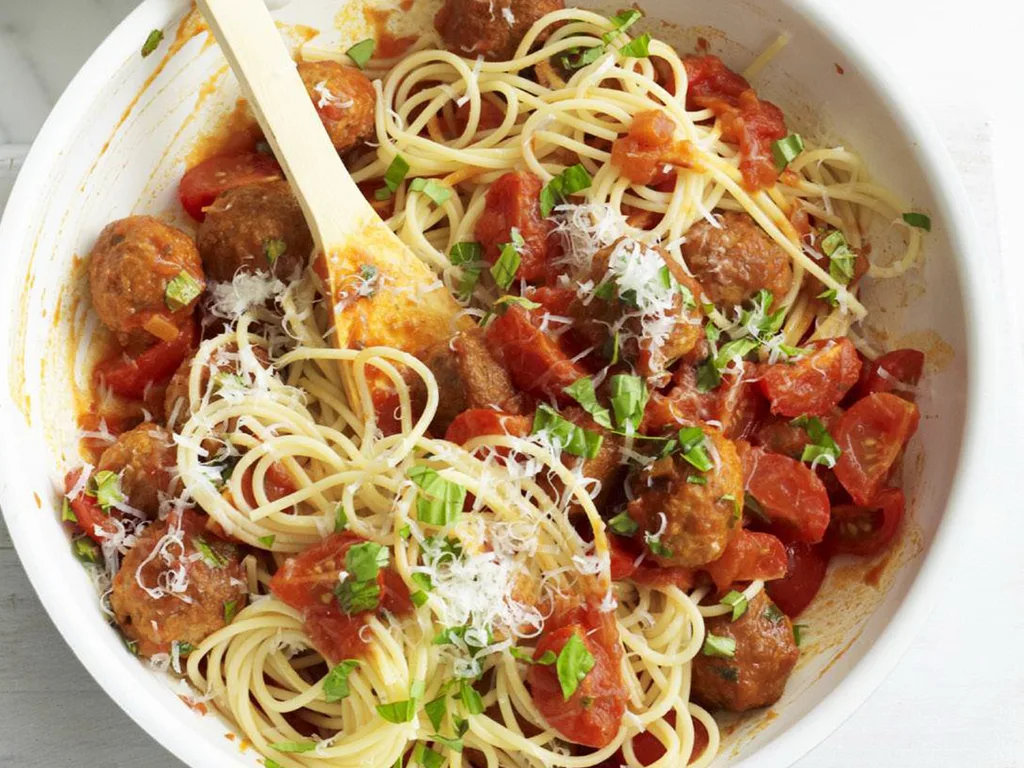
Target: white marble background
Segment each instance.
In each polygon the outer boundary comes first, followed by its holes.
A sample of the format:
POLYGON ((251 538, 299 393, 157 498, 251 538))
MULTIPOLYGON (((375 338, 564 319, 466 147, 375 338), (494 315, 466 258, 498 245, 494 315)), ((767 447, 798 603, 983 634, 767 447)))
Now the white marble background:
MULTIPOLYGON (((1024 634, 1024 570, 1020 551, 1024 542, 1024 507, 1002 472, 994 472, 990 486, 978 490, 976 514, 980 521, 951 568, 947 596, 893 674, 852 718, 798 764, 800 768, 860 768, 870 766, 1015 768, 1024 765, 1024 665, 1020 648, 1024 634)), ((975 203, 975 213, 986 235, 993 278, 993 299, 1007 306, 1004 377, 1015 391, 1021 382, 1018 286, 1024 285, 1020 227, 1024 199, 1018 179, 1024 179, 1021 131, 1024 88, 1019 52, 1024 39, 1024 5, 1017 0, 810 0, 843 17, 880 43, 892 66, 914 84, 948 144, 975 203)), ((24 768, 63 766, 138 766, 168 768, 181 765, 128 719, 88 676, 50 623, 29 584, 0 521, 0 765, 24 768)), ((0 207, 4 202, 21 156, 70 78, 104 36, 135 6, 137 0, 0 0, 0 207)), ((1019 456, 1020 416, 1007 412, 1004 453, 1019 456)))

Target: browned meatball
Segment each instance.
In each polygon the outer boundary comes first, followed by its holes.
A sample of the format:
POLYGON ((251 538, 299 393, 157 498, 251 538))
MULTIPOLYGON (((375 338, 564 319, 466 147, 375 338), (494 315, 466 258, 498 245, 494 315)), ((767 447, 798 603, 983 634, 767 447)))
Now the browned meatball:
MULTIPOLYGON (((574 300, 567 311, 574 320, 574 331, 584 337, 597 349, 607 349, 613 333, 618 330, 620 341, 619 355, 622 359, 633 364, 639 374, 648 377, 662 373, 673 362, 704 346, 705 338, 700 305, 703 292, 700 285, 666 254, 663 249, 636 245, 621 240, 595 253, 588 272, 578 278, 591 280, 597 290, 606 285, 613 290, 606 298, 594 297, 585 302, 580 299, 574 300), (653 250, 661 257, 675 282, 671 287, 659 279, 658 289, 672 293, 672 309, 665 314, 671 319, 671 326, 666 334, 653 337, 643 330, 651 325, 652 317, 645 317, 627 295, 623 297, 617 287, 615 273, 609 269, 610 260, 620 247, 641 247, 646 254, 653 250)), ((623 253, 616 255, 616 262, 621 263, 623 253)), ((633 259, 627 249, 624 258, 633 259)))
POLYGON ((157 339, 172 340, 191 315, 196 302, 205 287, 204 274, 196 246, 187 234, 150 216, 133 216, 110 223, 103 229, 90 254, 89 277, 93 305, 100 319, 117 334, 122 345, 151 343, 157 339))
POLYGON ((97 470, 120 473, 120 488, 128 504, 152 518, 156 517, 160 503, 160 493, 172 493, 172 482, 176 465, 176 449, 170 431, 148 421, 118 436, 116 441, 104 451, 99 460, 97 470))
POLYGON ((237 272, 270 272, 282 279, 292 278, 305 266, 313 246, 312 238, 299 204, 286 181, 280 180, 241 186, 222 192, 206 211, 206 217, 199 230, 197 243, 209 279, 224 282, 231 281, 237 272))
POLYGON ((705 450, 715 465, 706 472, 700 472, 679 453, 658 460, 646 467, 630 479, 634 499, 628 505, 629 514, 657 543, 653 545, 648 541, 651 557, 661 565, 697 568, 719 558, 740 525, 738 512, 743 502, 744 487, 742 465, 734 444, 715 430, 706 430, 707 443, 711 446, 705 450))
POLYGON ((779 300, 786 294, 792 282, 792 269, 789 255, 759 227, 751 217, 745 213, 725 212, 718 217, 722 228, 716 228, 706 221, 700 221, 688 230, 682 252, 686 262, 715 305, 736 306, 749 299, 762 289, 767 289, 779 300))
POLYGON ((147 657, 160 653, 169 653, 173 642, 195 646, 213 632, 225 625, 225 614, 244 607, 247 596, 245 576, 238 547, 203 530, 205 517, 186 511, 180 523, 172 528, 167 521, 156 522, 147 528, 126 556, 113 581, 110 603, 121 631, 128 639, 137 642, 140 655, 147 657), (156 547, 161 547, 161 552, 151 558, 156 547), (182 591, 172 592, 175 585, 182 591))
POLYGON ((438 345, 429 353, 425 362, 436 377, 440 395, 437 411, 432 423, 432 432, 442 436, 455 417, 467 409, 496 407, 507 413, 518 414, 522 412, 522 404, 506 370, 489 352, 482 329, 475 328, 458 333, 450 340, 438 345))
MULTIPOLYGON (((564 8, 564 0, 446 0, 435 18, 435 27, 441 35, 448 49, 456 54, 473 58, 478 56, 497 61, 510 59, 527 32, 536 21, 548 13, 564 8)), ((542 34, 541 39, 545 39, 547 34, 542 34)))
POLYGON ((340 151, 348 149, 361 140, 373 136, 376 93, 370 81, 359 69, 345 66, 335 61, 309 61, 299 63, 297 68, 300 75, 335 148, 340 151))
MULTIPOLYGON (((560 415, 587 430, 603 435, 602 443, 595 458, 583 460, 582 473, 586 478, 598 481, 600 488, 594 500, 599 510, 604 507, 609 497, 617 487, 621 489, 621 481, 625 474, 626 467, 622 462, 621 450, 623 443, 621 438, 598 425, 582 408, 572 407, 563 410, 560 415)), ((563 453, 562 458, 563 463, 571 467, 577 465, 582 459, 563 453)), ((569 514, 582 513, 582 507, 574 501, 568 507, 569 514)), ((557 483, 557 490, 561 492, 561 484, 557 483)), ((595 488, 591 487, 587 489, 593 492, 595 488)))
POLYGON ((722 638, 730 638, 735 641, 735 652, 732 658, 708 655, 702 652, 695 657, 692 668, 692 697, 708 709, 724 709, 736 712, 773 705, 781 696, 786 683, 799 657, 790 621, 762 591, 749 604, 745 613, 734 622, 729 614, 709 619, 705 623, 706 634, 722 638))

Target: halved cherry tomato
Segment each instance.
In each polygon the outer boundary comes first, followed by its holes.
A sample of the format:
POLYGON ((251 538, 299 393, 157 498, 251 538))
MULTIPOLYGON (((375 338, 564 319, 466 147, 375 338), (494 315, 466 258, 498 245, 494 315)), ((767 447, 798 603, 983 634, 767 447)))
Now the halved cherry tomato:
POLYGON ((514 415, 487 408, 470 409, 459 414, 448 427, 445 436, 447 441, 462 445, 474 438, 483 435, 508 435, 523 437, 529 435, 532 429, 532 418, 528 416, 514 415))
POLYGON ((247 152, 238 154, 216 156, 208 159, 189 169, 183 176, 179 184, 178 197, 186 212, 195 220, 201 222, 205 219, 205 208, 212 204, 218 195, 223 191, 240 186, 283 178, 283 174, 279 164, 271 155, 257 152, 247 152))
MULTIPOLYGON (((788 570, 783 578, 769 582, 765 587, 769 596, 788 617, 794 618, 806 608, 817 594, 825 577, 829 560, 829 556, 823 545, 797 544, 787 546, 788 570)), ((833 510, 833 524, 835 520, 836 510, 833 510)))
MULTIPOLYGON (((811 441, 806 429, 792 424, 791 420, 775 417, 770 417, 759 425, 756 434, 756 442, 762 447, 771 452, 785 455, 799 460, 805 447, 809 445, 811 441)), ((841 413, 838 408, 819 418, 830 435, 841 413)))
POLYGON ((830 504, 826 489, 816 474, 805 465, 789 457, 767 452, 760 448, 751 448, 742 452, 747 490, 759 504, 764 514, 773 525, 779 527, 779 534, 797 541, 816 543, 822 540, 828 525, 830 504))
POLYGON ((646 434, 661 434, 667 429, 676 429, 685 424, 714 421, 719 423, 726 437, 735 440, 750 435, 767 410, 765 399, 756 383, 727 376, 719 388, 710 392, 701 392, 697 386, 696 369, 684 363, 677 368, 673 378, 673 385, 666 394, 653 392, 646 408, 640 431, 646 434))
POLYGON ((98 364, 94 373, 98 380, 116 394, 131 399, 143 399, 148 386, 167 382, 198 342, 198 330, 194 321, 188 321, 174 340, 158 342, 134 358, 126 360, 124 354, 120 353, 98 364))
POLYGON ((703 568, 711 577, 720 592, 726 592, 733 583, 757 580, 767 581, 785 576, 787 565, 786 550, 781 541, 773 535, 741 529, 734 536, 719 559, 708 564, 703 568))
POLYGON ((833 554, 850 554, 869 557, 881 552, 894 538, 904 516, 905 508, 905 497, 902 489, 888 488, 879 493, 873 503, 865 507, 850 505, 835 506, 824 544, 833 554))
POLYGON ((549 251, 557 245, 554 240, 548 241, 553 226, 552 221, 543 218, 540 211, 539 196, 544 185, 540 178, 527 171, 507 172, 493 182, 486 192, 486 207, 475 228, 476 239, 483 245, 485 259, 494 265, 501 255, 502 245, 512 242, 512 230, 516 228, 525 243, 520 249, 520 264, 515 277, 530 282, 541 282, 546 275, 549 261, 549 251))
POLYGON ((560 349, 555 340, 537 328, 531 321, 530 317, 521 307, 513 306, 489 326, 486 332, 487 338, 495 347, 499 357, 504 364, 516 386, 520 389, 541 398, 548 399, 553 398, 561 405, 570 405, 574 402, 563 390, 587 374, 579 365, 575 363, 560 349))
MULTIPOLYGON (((366 646, 359 633, 371 612, 368 611, 350 616, 342 610, 333 593, 345 568, 345 556, 351 547, 366 540, 347 532, 333 534, 318 544, 286 560, 270 580, 270 591, 279 599, 302 613, 306 629, 317 648, 333 663, 362 653, 366 646)), ((378 573, 377 583, 380 593, 379 608, 398 614, 408 611, 411 605, 408 593, 397 574, 389 574, 386 568, 378 573)))
POLYGON ((875 393, 867 396, 853 405, 839 421, 834 437, 842 452, 834 469, 835 475, 850 494, 856 504, 869 508, 882 488, 904 447, 918 426, 919 412, 916 405, 892 393, 875 393))
POLYGON ((637 584, 654 587, 674 586, 684 591, 691 590, 695 583, 696 573, 691 569, 680 567, 662 567, 649 560, 640 558, 644 551, 644 546, 638 538, 627 538, 610 533, 609 537, 610 553, 610 573, 612 580, 617 581, 629 579, 637 584))
POLYGON ((914 400, 914 389, 922 377, 925 360, 924 353, 914 349, 900 349, 888 353, 873 361, 866 361, 863 366, 859 381, 852 394, 855 400, 874 393, 891 392, 912 401, 914 400))
POLYGON ((548 723, 570 742, 597 748, 606 746, 619 730, 628 695, 621 677, 621 647, 612 615, 600 613, 595 607, 588 607, 549 622, 536 647, 533 659, 539 659, 547 650, 558 654, 574 635, 580 639, 593 658, 593 666, 568 699, 564 698, 555 665, 532 665, 528 672, 528 680, 533 701, 548 723))
MULTIPOLYGON (((67 499, 77 520, 77 527, 85 534, 99 544, 103 544, 106 539, 118 532, 118 527, 111 519, 111 515, 104 512, 95 499, 83 491, 75 497, 67 499)), ((83 470, 71 470, 66 474, 64 482, 65 494, 69 494, 79 480, 80 474, 83 470)))
POLYGON ((760 375, 761 389, 770 402, 772 413, 788 417, 824 415, 837 405, 858 380, 861 369, 860 359, 852 342, 845 338, 812 342, 804 346, 811 351, 807 356, 793 361, 763 366, 760 375))

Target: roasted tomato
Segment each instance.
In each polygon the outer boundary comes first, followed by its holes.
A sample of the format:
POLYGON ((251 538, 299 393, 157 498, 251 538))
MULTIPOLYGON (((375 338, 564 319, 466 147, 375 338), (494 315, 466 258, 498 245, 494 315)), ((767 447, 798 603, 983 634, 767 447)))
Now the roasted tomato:
POLYGON ((599 749, 607 745, 618 732, 625 709, 627 694, 620 672, 622 650, 613 616, 599 612, 595 606, 572 610, 551 618, 536 647, 534 659, 538 659, 549 650, 557 656, 574 636, 580 640, 594 662, 568 699, 564 695, 555 665, 531 665, 527 677, 533 702, 551 726, 570 742, 599 749))
POLYGON ((857 505, 871 507, 906 444, 918 427, 919 413, 916 405, 892 393, 878 393, 869 395, 853 405, 840 419, 834 437, 842 452, 835 466, 835 474, 857 505))
POLYGON ((915 389, 923 374, 925 358, 923 353, 914 349, 900 349, 888 353, 873 361, 866 361, 863 366, 858 384, 851 393, 853 399, 858 400, 870 394, 886 392, 891 392, 912 401, 914 397, 915 389))
POLYGON ((495 181, 487 190, 485 211, 476 224, 475 235, 483 246, 485 258, 493 264, 499 259, 503 245, 512 242, 512 230, 516 228, 525 242, 520 251, 520 265, 515 279, 524 279, 528 282, 538 282, 543 280, 547 272, 549 249, 554 244, 547 241, 552 229, 552 222, 543 218, 540 212, 539 195, 544 185, 539 178, 530 172, 508 172, 495 181))
POLYGON ((771 453, 759 448, 751 448, 741 452, 746 478, 746 489, 758 504, 763 515, 779 533, 789 539, 810 543, 822 541, 829 521, 830 504, 827 492, 821 480, 805 465, 789 457, 771 453))
POLYGON ((840 402, 849 390, 857 383, 861 368, 861 362, 853 344, 845 338, 812 342, 804 346, 811 351, 807 356, 794 361, 764 366, 761 371, 760 378, 761 387, 770 402, 772 413, 788 417, 825 415, 840 402))
POLYGON ((767 581, 781 578, 785 575, 787 566, 786 551, 781 541, 771 534, 754 532, 742 528, 733 538, 721 557, 703 568, 711 577, 720 592, 726 592, 733 583, 757 580, 767 581))
POLYGON ((850 554, 868 557, 883 551, 895 537, 905 513, 905 497, 902 489, 888 488, 879 493, 871 505, 865 506, 841 505, 834 508, 824 544, 833 554, 850 554))
POLYGON ((98 381, 116 394, 131 399, 142 399, 150 386, 164 383, 170 379, 183 361, 195 348, 198 338, 198 331, 194 321, 189 321, 172 341, 161 341, 150 347, 134 358, 127 358, 122 352, 98 364, 95 371, 98 381))
MULTIPOLYGON (((793 618, 800 614, 810 603, 818 592, 826 574, 829 557, 824 545, 797 544, 787 546, 788 564, 786 574, 783 578, 769 582, 766 587, 769 596, 787 616, 793 618)), ((837 511, 833 510, 833 523, 837 511)))
POLYGON ((208 159, 189 169, 180 180, 178 193, 179 199, 186 212, 195 220, 201 222, 205 219, 205 208, 211 205, 219 194, 225 190, 254 183, 284 178, 282 171, 276 160, 270 155, 258 152, 248 152, 239 154, 216 156, 208 159))
MULTIPOLYGON (((84 490, 73 497, 69 497, 68 501, 75 516, 77 527, 98 544, 103 544, 105 540, 117 533, 119 528, 117 523, 112 519, 110 514, 104 512, 94 497, 89 495, 84 490)), ((78 482, 82 469, 69 471, 64 478, 65 494, 70 494, 78 482)))
POLYGON ((446 431, 445 437, 447 441, 462 445, 474 438, 485 435, 508 435, 523 437, 530 434, 532 427, 532 418, 528 416, 513 415, 491 409, 479 408, 465 411, 455 418, 446 431))

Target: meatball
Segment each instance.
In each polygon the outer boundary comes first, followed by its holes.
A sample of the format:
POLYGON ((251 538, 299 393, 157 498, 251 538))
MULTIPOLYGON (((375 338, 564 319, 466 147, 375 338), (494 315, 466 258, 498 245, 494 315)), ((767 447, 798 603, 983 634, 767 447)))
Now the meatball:
MULTIPOLYGON (((165 392, 164 406, 166 423, 169 429, 177 431, 186 423, 192 412, 192 406, 189 389, 190 376, 195 359, 194 355, 184 360, 172 377, 165 392)), ((205 391, 209 381, 211 368, 217 373, 237 376, 241 374, 242 369, 236 346, 232 343, 214 352, 200 374, 200 392, 205 391)), ((268 368, 271 362, 265 348, 253 345, 253 355, 260 366, 268 368)), ((243 377, 243 384, 247 383, 247 377, 243 377)))
POLYGON ((682 250, 685 261, 715 304, 733 308, 751 298, 761 289, 768 289, 776 299, 781 299, 789 290, 792 280, 792 269, 789 255, 761 229, 751 217, 745 213, 725 212, 719 215, 720 228, 713 227, 708 221, 700 221, 688 230, 682 250))
POLYGON ((122 633, 137 644, 139 653, 146 657, 170 652, 172 643, 197 645, 213 632, 225 626, 226 607, 242 608, 248 596, 240 549, 236 546, 203 530, 205 517, 187 511, 178 522, 172 524, 170 519, 152 524, 142 534, 126 556, 113 581, 110 604, 122 633))
POLYGON ((749 604, 745 613, 734 622, 729 614, 709 619, 705 623, 706 634, 721 638, 730 638, 735 641, 735 651, 732 657, 711 656, 701 653, 694 658, 692 669, 692 695, 697 702, 710 709, 724 709, 737 712, 773 705, 781 696, 787 680, 799 657, 790 620, 762 591, 749 604))
POLYGON ((339 152, 349 149, 358 142, 373 135, 376 94, 370 80, 358 69, 346 66, 334 61, 308 61, 298 63, 297 69, 334 146, 339 152))
MULTIPOLYGON (((486 59, 496 61, 511 59, 530 27, 545 14, 565 8, 563 0, 445 0, 444 4, 435 17, 435 26, 449 50, 459 55, 471 57, 482 56, 486 59)), ((539 39, 546 39, 546 31, 539 39)))
POLYGON ((232 280, 237 272, 269 271, 281 279, 291 278, 305 266, 313 246, 312 237, 299 204, 286 181, 278 180, 232 188, 221 193, 206 211, 206 217, 199 229, 197 243, 206 272, 212 280, 227 282, 232 280))
POLYGON ((150 216, 134 216, 112 222, 103 229, 89 256, 89 279, 93 305, 101 321, 116 333, 122 345, 149 344, 158 339, 170 341, 189 319, 195 304, 205 287, 203 270, 196 246, 187 234, 150 216))
POLYGON ((662 373, 673 362, 693 352, 704 354, 705 336, 700 308, 701 286, 678 265, 660 248, 644 246, 629 240, 622 239, 594 254, 590 267, 579 279, 591 280, 596 290, 606 285, 617 289, 616 278, 643 258, 656 254, 669 273, 659 273, 659 284, 651 289, 652 298, 664 298, 672 306, 664 315, 672 321, 666 332, 654 335, 646 331, 650 327, 663 325, 642 314, 633 297, 620 295, 618 289, 604 299, 597 296, 584 300, 578 299, 570 305, 568 312, 574 319, 573 329, 597 349, 607 349, 616 330, 621 338, 619 354, 624 360, 634 362, 638 374, 648 377, 662 373))
POLYGON ((486 344, 483 331, 479 327, 459 333, 450 340, 438 345, 428 353, 426 362, 436 378, 441 398, 432 423, 432 432, 442 436, 456 416, 468 409, 496 407, 507 413, 518 414, 522 413, 522 404, 506 370, 491 354, 486 344))
POLYGON ((744 490, 742 464, 734 444, 715 430, 706 430, 705 451, 715 465, 706 472, 700 472, 679 453, 659 459, 646 467, 631 479, 632 500, 628 506, 629 515, 646 531, 651 557, 661 565, 696 568, 718 559, 738 529, 744 490), (690 477, 701 478, 695 483, 690 477))
MULTIPOLYGON (((596 456, 590 459, 581 459, 565 453, 561 454, 563 463, 572 468, 582 461, 581 473, 586 478, 597 481, 598 486, 590 485, 587 489, 592 493, 597 489, 597 494, 593 497, 596 506, 601 509, 605 506, 609 498, 617 488, 621 491, 621 481, 625 473, 625 466, 622 461, 621 452, 624 443, 621 438, 598 425, 582 408, 570 407, 563 410, 561 414, 564 418, 585 429, 602 435, 603 439, 596 456)), ((567 508, 570 515, 583 512, 582 507, 574 500, 567 508)), ((563 489, 559 480, 555 484, 555 490, 560 494, 563 489)))
POLYGON ((176 449, 170 432, 166 428, 146 422, 122 434, 101 455, 97 467, 98 471, 111 471, 120 475, 120 487, 128 505, 140 511, 151 518, 155 518, 159 510, 161 493, 171 493, 176 464, 176 449))

